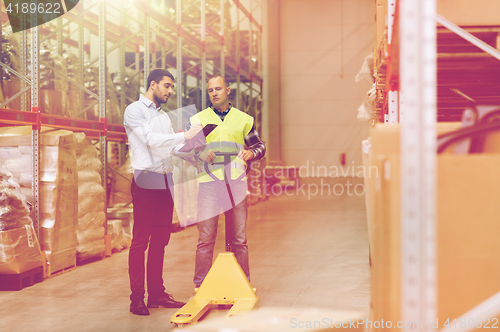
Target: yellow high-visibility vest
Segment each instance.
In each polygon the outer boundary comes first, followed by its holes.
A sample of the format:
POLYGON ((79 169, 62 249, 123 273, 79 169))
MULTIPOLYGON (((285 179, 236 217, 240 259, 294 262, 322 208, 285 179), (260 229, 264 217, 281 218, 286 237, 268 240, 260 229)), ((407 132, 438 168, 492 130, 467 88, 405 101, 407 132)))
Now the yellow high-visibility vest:
MULTIPOLYGON (((232 152, 236 153, 244 149, 245 145, 244 139, 248 135, 252 128, 254 123, 253 117, 233 107, 226 116, 223 122, 219 117, 210 107, 196 114, 190 118, 191 124, 195 124, 200 123, 204 126, 208 124, 217 124, 218 126, 206 137, 207 145, 207 149, 213 152, 232 152)), ((246 162, 234 155, 231 159, 230 171, 232 180, 238 179, 245 172, 246 162)), ((208 165, 209 171, 220 180, 224 180, 224 169, 222 164, 216 164, 224 162, 224 156, 217 156, 214 160, 214 165, 208 165)), ((206 182, 215 181, 206 171, 203 162, 199 165, 198 182, 206 182)))

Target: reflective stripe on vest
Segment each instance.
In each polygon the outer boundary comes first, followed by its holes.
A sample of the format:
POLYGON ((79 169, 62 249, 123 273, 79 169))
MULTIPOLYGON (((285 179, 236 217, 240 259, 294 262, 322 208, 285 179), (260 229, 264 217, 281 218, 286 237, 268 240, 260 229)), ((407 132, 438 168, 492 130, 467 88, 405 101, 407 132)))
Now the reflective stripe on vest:
MULTIPOLYGON (((240 163, 235 162, 231 162, 230 165, 231 168, 239 169, 245 171, 246 169, 245 165, 240 163)), ((213 170, 217 169, 222 168, 225 166, 221 164, 217 164, 215 165, 211 164, 209 165, 208 166, 209 170, 213 170)))
MULTIPOLYGON (((236 154, 245 147, 245 138, 253 127, 253 118, 249 115, 233 107, 222 121, 216 113, 210 107, 196 114, 190 118, 191 124, 200 123, 204 126, 208 124, 215 124, 219 125, 206 137, 207 145, 206 149, 216 152, 232 152, 236 154)), ((246 166, 246 162, 236 156, 231 157, 231 179, 237 179, 245 172, 246 166)), ((199 166, 198 182, 208 182, 215 180, 205 172, 203 162, 199 166)), ((224 169, 221 164, 214 164, 215 167, 209 167, 213 175, 220 180, 224 180, 224 169)), ((214 163, 224 163, 224 156, 218 156, 214 159, 214 163)))

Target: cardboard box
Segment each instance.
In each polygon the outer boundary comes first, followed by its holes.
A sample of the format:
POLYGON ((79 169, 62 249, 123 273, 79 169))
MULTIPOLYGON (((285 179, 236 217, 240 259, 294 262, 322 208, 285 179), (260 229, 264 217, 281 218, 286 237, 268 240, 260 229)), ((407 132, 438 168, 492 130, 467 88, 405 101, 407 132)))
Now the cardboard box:
POLYGON ((5 231, 0 231, 0 274, 18 274, 43 266, 43 263, 40 248, 36 235, 32 225, 25 225, 27 226, 5 231))
POLYGON ((500 25, 500 1, 496 0, 476 0, 472 1, 468 0, 437 0, 437 13, 457 25, 462 26, 479 26, 500 25))
MULTIPOLYGON (((398 321, 400 317, 400 266, 399 261, 400 253, 399 236, 400 232, 399 223, 399 167, 391 167, 391 162, 386 160, 390 155, 398 156, 400 152, 400 124, 378 124, 370 130, 370 138, 371 146, 364 159, 366 189, 368 229, 369 233, 371 264, 372 273, 371 284, 372 299, 371 306, 371 320, 376 321, 385 320, 398 321), (387 174, 392 174, 388 179, 387 174), (397 265, 396 269, 391 267, 397 265)), ((455 122, 453 123, 437 123, 437 135, 458 129, 462 124, 455 122)), ((450 147, 446 152, 450 154, 454 147, 450 147)))
MULTIPOLYGON (((448 154, 438 156, 437 179, 437 288, 438 318, 441 325, 448 319, 452 320, 461 316, 500 291, 500 243, 497 235, 500 231, 500 205, 494 203, 500 199, 500 175, 497 169, 500 162, 500 154, 453 155, 448 154)), ((386 320, 397 321, 401 320, 401 295, 400 282, 401 278, 400 207, 400 157, 395 155, 379 156, 378 161, 383 176, 375 196, 377 216, 374 231, 372 254, 372 288, 374 320, 386 320)))
POLYGON ((497 169, 500 164, 500 154, 476 154, 464 156, 448 155, 439 156, 438 161, 437 231, 438 237, 438 311, 440 321, 445 321, 448 317, 452 319, 465 313, 496 293, 500 292, 500 242, 498 238, 500 231, 500 206, 498 202, 500 198, 500 174, 497 169))
MULTIPOLYGON (((437 226, 438 316, 441 326, 448 318, 452 320, 464 314, 490 297, 500 291, 500 244, 496 235, 500 230, 500 206, 494 202, 500 200, 500 175, 497 170, 500 163, 500 154, 453 155, 451 147, 447 152, 438 156, 437 173, 437 226)), ((369 194, 368 204, 371 260, 372 264, 372 308, 370 319, 374 321, 387 320, 395 322, 401 320, 401 298, 400 282, 401 278, 400 207, 400 186, 399 125, 381 125, 372 129, 371 136, 370 167, 376 167, 379 177, 368 178, 369 194)), ((458 127, 459 123, 438 123, 438 134, 458 127)))
MULTIPOLYGON (((401 124, 391 124, 377 123, 370 131, 371 142, 372 146, 371 155, 375 156, 378 154, 400 154, 400 136, 401 124)), ((461 126, 461 122, 437 122, 436 135, 438 135, 459 129, 461 126)), ((452 146, 446 150, 451 152, 452 146)))
MULTIPOLYGON (((380 191, 380 182, 383 171, 381 161, 377 159, 380 155, 384 156, 392 154, 398 155, 400 152, 400 124, 386 124, 380 123, 370 129, 370 144, 369 151, 363 152, 364 158, 365 175, 367 214, 368 227, 370 246, 370 254, 372 261, 372 269, 377 269, 379 265, 384 265, 388 257, 382 256, 386 253, 380 253, 376 243, 372 239, 376 236, 385 236, 385 231, 383 222, 387 219, 381 216, 386 210, 379 211, 384 203, 384 199, 377 195, 377 191, 380 191), (381 261, 379 264, 373 264, 373 259, 381 261), (383 232, 380 234, 375 232, 383 232)), ((447 123, 437 123, 437 135, 458 129, 461 125, 459 122, 451 122, 447 123)), ((379 283, 379 275, 383 278, 385 278, 383 270, 380 274, 376 273, 372 275, 372 300, 382 300, 383 296, 377 296, 373 292, 377 292, 378 288, 375 285, 379 283)), ((451 152, 452 146, 446 151, 451 152)))
MULTIPOLYGON (((393 166, 394 160, 380 154, 374 157, 373 163, 381 175, 376 179, 371 198, 372 210, 371 208, 372 218, 370 244, 372 276, 371 280, 372 302, 371 320, 376 321, 386 321, 397 322, 401 320, 400 295, 400 269, 401 265, 399 261, 400 253, 400 229, 399 216, 400 210, 399 206, 400 202, 399 191, 399 168, 393 166)), ((384 329, 373 329, 376 331, 384 329)))

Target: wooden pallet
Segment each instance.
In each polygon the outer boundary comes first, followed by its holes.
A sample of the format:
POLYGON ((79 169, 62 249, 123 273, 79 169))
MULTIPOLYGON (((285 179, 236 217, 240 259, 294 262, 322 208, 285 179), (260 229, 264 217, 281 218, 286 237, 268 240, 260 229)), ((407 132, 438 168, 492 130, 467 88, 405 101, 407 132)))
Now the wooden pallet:
POLYGON ((0 290, 7 291, 17 291, 43 281, 43 267, 41 266, 34 269, 17 274, 0 274, 0 290))
POLYGON ((103 252, 90 256, 82 258, 81 258, 77 256, 77 260, 76 261, 78 266, 83 265, 97 261, 99 261, 103 259, 106 255, 106 252, 103 252))
POLYGON ((57 267, 51 265, 48 260, 46 251, 42 251, 42 257, 44 264, 44 274, 45 278, 51 278, 71 271, 75 269, 76 267, 76 248, 74 256, 70 257, 72 259, 65 260, 64 263, 66 264, 60 264, 56 265, 57 267), (55 271, 52 270, 54 269, 55 271))
POLYGON ((70 266, 63 269, 58 270, 54 272, 52 272, 48 271, 46 274, 46 278, 50 278, 64 274, 74 270, 76 267, 76 265, 72 265, 74 266, 70 266))

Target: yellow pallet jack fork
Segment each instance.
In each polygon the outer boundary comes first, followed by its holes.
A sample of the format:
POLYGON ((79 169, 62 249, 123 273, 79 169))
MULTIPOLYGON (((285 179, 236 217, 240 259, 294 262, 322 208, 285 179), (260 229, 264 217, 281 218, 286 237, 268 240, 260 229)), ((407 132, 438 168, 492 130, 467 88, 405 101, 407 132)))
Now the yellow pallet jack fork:
MULTIPOLYGON (((227 312, 226 317, 240 315, 252 310, 260 298, 256 294, 256 289, 252 288, 245 274, 236 259, 230 245, 229 236, 232 225, 226 220, 225 228, 226 232, 226 252, 219 254, 200 287, 192 299, 171 317, 171 322, 180 327, 190 324, 197 323, 200 318, 214 305, 232 305, 232 308, 227 312)), ((225 169, 224 176, 230 200, 233 208, 235 205, 228 179, 229 178, 226 166, 230 164, 231 158, 237 155, 237 153, 223 153, 217 152, 216 155, 220 156, 224 156, 224 165, 225 169)), ((205 164, 206 172, 217 181, 219 180, 214 177, 208 169, 205 164)))
POLYGON ((251 310, 258 302, 259 298, 256 294, 256 290, 252 288, 248 280, 243 271, 237 262, 232 252, 225 252, 219 254, 200 287, 192 299, 171 317, 171 322, 175 324, 179 327, 189 324, 195 323, 214 305, 233 305, 226 315, 228 317, 236 315, 240 315, 251 310))

